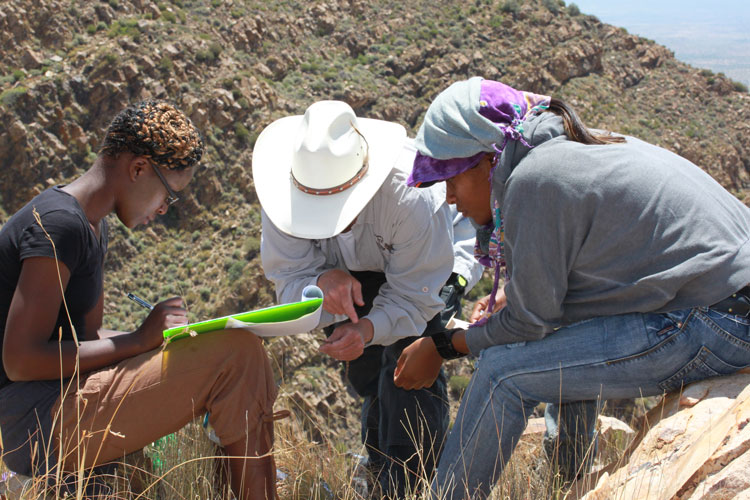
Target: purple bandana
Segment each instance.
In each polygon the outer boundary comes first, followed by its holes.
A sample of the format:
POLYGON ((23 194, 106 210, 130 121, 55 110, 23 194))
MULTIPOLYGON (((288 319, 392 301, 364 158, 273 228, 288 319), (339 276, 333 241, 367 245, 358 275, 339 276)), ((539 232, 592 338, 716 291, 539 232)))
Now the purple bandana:
POLYGON ((412 172, 407 180, 407 185, 418 187, 428 187, 433 184, 456 176, 476 166, 487 153, 481 152, 467 158, 457 158, 446 160, 438 160, 417 152, 412 172), (419 172, 421 178, 431 178, 433 179, 421 182, 414 179, 415 172, 419 172))
MULTIPOLYGON (((471 114, 474 123, 479 123, 482 130, 472 126, 470 120, 451 121, 456 111, 447 108, 445 115, 440 117, 441 123, 446 124, 446 129, 439 132, 440 138, 445 139, 446 149, 450 149, 451 140, 460 134, 463 144, 451 156, 437 158, 418 152, 414 162, 412 171, 406 183, 410 186, 425 187, 455 176, 477 165, 485 152, 501 153, 509 140, 518 140, 530 147, 522 137, 523 120, 549 107, 550 97, 517 90, 500 82, 482 79, 478 102, 471 103, 469 110, 462 108, 458 112, 471 114), (467 155, 465 139, 474 137, 474 149, 467 155)), ((424 137, 424 128, 430 126, 425 121, 419 134, 424 137)), ((461 104, 454 101, 455 108, 460 108, 461 104)), ((435 110, 433 114, 439 114, 441 110, 435 110)))

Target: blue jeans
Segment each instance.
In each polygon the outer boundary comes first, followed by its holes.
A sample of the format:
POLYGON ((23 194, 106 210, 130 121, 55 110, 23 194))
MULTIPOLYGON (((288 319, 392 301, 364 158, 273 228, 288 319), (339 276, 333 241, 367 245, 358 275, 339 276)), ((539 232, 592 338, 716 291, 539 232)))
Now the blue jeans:
POLYGON ((571 482, 589 471, 596 456, 597 444, 595 440, 597 418, 602 401, 595 400, 565 403, 550 403, 546 405, 544 416, 546 429, 543 440, 543 446, 551 465, 565 482, 571 482))
POLYGON ((493 346, 482 351, 477 368, 466 391, 454 425, 447 439, 432 486, 434 495, 442 499, 485 498, 498 479, 525 427, 528 416, 539 402, 559 402, 564 403, 657 395, 681 389, 685 384, 715 376, 731 374, 750 364, 750 319, 731 315, 705 308, 694 308, 662 314, 631 314, 591 319, 562 328, 538 341, 493 346))

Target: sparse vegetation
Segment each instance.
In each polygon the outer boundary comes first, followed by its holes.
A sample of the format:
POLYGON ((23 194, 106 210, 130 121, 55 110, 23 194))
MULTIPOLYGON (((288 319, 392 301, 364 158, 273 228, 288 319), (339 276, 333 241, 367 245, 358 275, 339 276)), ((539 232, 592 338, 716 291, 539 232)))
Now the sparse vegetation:
POLYGON ((579 7, 574 3, 570 3, 567 7, 566 9, 568 14, 573 17, 578 16, 581 14, 579 7))
POLYGON ((13 107, 16 103, 20 97, 28 93, 28 87, 19 86, 3 91, 0 95, 0 101, 4 106, 9 107, 13 107))
MULTIPOLYGON (((747 86, 670 59, 653 68, 643 65, 639 51, 653 48, 650 42, 594 22, 592 16, 568 21, 563 16, 581 16, 579 6, 552 0, 471 0, 460 5, 416 0, 407 8, 390 1, 356 2, 339 11, 321 2, 279 1, 164 0, 135 9, 133 0, 72 1, 54 10, 55 3, 39 2, 28 10, 30 36, 14 39, 13 49, 0 52, 0 138, 3 153, 0 180, 0 222, 50 181, 65 183, 94 161, 101 135, 116 108, 141 97, 164 97, 186 107, 206 138, 206 154, 182 200, 148 228, 129 231, 112 217, 105 295, 105 327, 132 330, 145 318, 146 311, 124 298, 126 291, 142 291, 152 302, 179 292, 189 299, 191 320, 270 305, 277 299, 260 266, 260 214, 251 173, 253 147, 259 133, 276 118, 301 113, 315 100, 336 98, 350 102, 359 116, 388 119, 405 125, 413 137, 431 98, 452 82, 475 74, 502 80, 517 87, 558 96, 572 103, 587 125, 636 135, 665 145, 705 166, 742 201, 750 202, 743 159, 750 139, 741 127, 706 109, 730 110, 738 116, 750 115, 747 99, 730 91, 747 93, 747 86), (332 31, 320 37, 319 20, 328 13, 334 20, 332 31), (552 75, 556 63, 564 63, 573 76, 564 81, 552 75), (51 33, 40 30, 51 17, 60 22, 51 33), (711 141, 710 130, 724 130, 724 141, 711 141), (564 40, 551 46, 538 43, 543 36, 564 40), (24 67, 20 51, 28 49, 31 62, 24 67), (577 54, 595 44, 598 53, 577 54), (717 81, 731 90, 719 95, 717 81)), ((268 342, 283 394, 278 406, 294 408, 296 417, 279 425, 279 465, 289 478, 280 485, 283 499, 327 498, 326 486, 340 498, 355 500, 355 460, 347 451, 360 454, 356 404, 342 385, 331 386, 339 367, 317 355, 317 334, 268 342), (318 408, 305 408, 290 396, 297 391, 331 413, 324 420, 318 408), (324 398, 341 399, 344 410, 324 398)), ((163 448, 149 448, 148 482, 177 465, 163 480, 164 498, 218 498, 224 493, 212 481, 213 458, 188 462, 184 453, 216 454, 198 426, 188 426, 163 448)), ((523 452, 504 476, 500 498, 522 490, 526 499, 552 498, 559 490, 535 448, 523 452)), ((472 369, 468 360, 449 368, 452 397, 461 395, 472 369)), ((492 276, 489 272, 467 297, 470 302, 491 292, 492 276)))

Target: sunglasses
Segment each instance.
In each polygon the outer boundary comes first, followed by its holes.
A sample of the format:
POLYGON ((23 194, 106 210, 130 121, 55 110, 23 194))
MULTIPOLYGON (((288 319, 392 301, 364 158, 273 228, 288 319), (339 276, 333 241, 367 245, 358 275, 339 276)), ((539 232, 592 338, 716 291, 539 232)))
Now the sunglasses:
POLYGON ((170 187, 165 178, 158 168, 153 162, 149 161, 149 162, 157 175, 165 188, 168 194, 165 200, 168 207, 179 201, 179 197, 175 191, 170 187))

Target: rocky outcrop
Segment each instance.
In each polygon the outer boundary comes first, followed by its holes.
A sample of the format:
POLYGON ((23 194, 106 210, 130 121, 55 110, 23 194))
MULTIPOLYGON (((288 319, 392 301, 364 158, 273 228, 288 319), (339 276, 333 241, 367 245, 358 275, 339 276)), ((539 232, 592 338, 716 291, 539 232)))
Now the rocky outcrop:
POLYGON ((659 500, 708 500, 747 497, 750 490, 750 425, 750 374, 742 373, 727 377, 715 378, 692 384, 681 393, 670 394, 646 416, 642 426, 641 439, 636 439, 619 468, 603 474, 596 487, 582 498, 586 500, 600 500, 616 498, 659 500))

